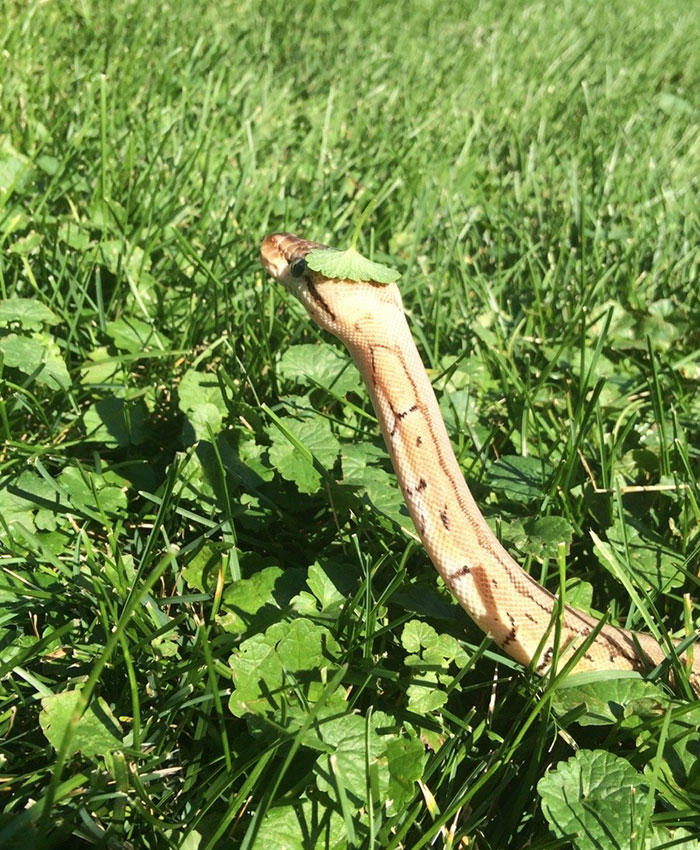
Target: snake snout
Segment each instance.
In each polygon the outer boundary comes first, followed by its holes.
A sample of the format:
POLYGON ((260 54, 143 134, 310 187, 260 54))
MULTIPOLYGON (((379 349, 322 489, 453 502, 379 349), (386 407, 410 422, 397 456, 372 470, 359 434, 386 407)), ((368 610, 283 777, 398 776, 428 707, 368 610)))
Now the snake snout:
POLYGON ((288 238, 288 234, 270 234, 262 241, 260 252, 262 264, 268 274, 277 280, 282 280, 285 272, 288 268, 288 260, 282 248, 283 241, 288 238))

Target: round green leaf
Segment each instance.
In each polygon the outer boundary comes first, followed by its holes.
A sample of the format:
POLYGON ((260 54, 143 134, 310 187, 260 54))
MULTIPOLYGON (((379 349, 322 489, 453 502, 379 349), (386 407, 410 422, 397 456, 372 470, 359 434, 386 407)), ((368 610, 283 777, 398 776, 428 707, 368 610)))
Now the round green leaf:
POLYGON ((7 326, 14 322, 26 329, 35 330, 41 329, 43 325, 56 325, 60 320, 53 311, 40 301, 30 298, 22 298, 16 297, 0 301, 0 326, 7 326))
POLYGON ((353 247, 344 251, 333 249, 319 249, 311 251, 306 257, 306 262, 309 268, 331 278, 387 284, 394 282, 400 277, 400 273, 395 269, 372 261, 358 253, 353 247))
POLYGON ((635 846, 634 828, 640 813, 644 811, 648 792, 646 780, 624 759, 602 750, 581 750, 573 757, 545 775, 539 782, 537 788, 542 801, 542 811, 556 837, 568 839, 576 850, 598 850, 603 847, 630 850, 635 846))
MULTIPOLYGON (((98 697, 86 710, 76 724, 70 746, 70 754, 79 752, 88 757, 106 754, 122 747, 122 734, 119 725, 106 702, 98 697)), ((54 749, 59 750, 79 699, 79 693, 75 691, 67 691, 46 697, 41 700, 42 710, 39 716, 41 728, 54 749)))

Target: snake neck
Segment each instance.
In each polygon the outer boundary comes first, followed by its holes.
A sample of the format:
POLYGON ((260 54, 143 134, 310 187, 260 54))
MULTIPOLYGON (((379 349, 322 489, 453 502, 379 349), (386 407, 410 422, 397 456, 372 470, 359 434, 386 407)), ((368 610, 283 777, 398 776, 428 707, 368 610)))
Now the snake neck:
POLYGON ((467 539, 481 530, 475 525, 478 509, 464 480, 452 449, 436 398, 403 313, 392 311, 382 324, 375 315, 370 326, 359 341, 349 342, 348 347, 369 391, 400 487, 416 529, 440 573, 447 579, 452 565, 446 563, 445 558, 455 546, 454 538, 467 539), (449 543, 441 538, 450 535, 449 543))
POLYGON ((351 338, 344 340, 368 388, 405 502, 420 538, 436 568, 471 618, 521 663, 529 663, 536 648, 524 645, 519 638, 516 620, 499 601, 514 583, 520 586, 521 592, 532 596, 532 607, 545 622, 554 610, 554 598, 523 572, 498 541, 483 518, 469 490, 451 446, 436 397, 402 311, 388 308, 374 313, 355 325, 355 332, 351 338))

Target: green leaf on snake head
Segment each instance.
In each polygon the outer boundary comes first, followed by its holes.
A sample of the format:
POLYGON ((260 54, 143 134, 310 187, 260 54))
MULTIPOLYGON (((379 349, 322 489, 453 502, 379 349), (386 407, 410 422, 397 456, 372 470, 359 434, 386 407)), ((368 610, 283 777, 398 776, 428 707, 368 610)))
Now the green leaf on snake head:
POLYGON ((344 251, 332 249, 313 250, 306 255, 306 263, 309 268, 327 277, 331 278, 387 284, 394 282, 400 277, 400 273, 395 269, 385 265, 371 261, 357 252, 353 247, 344 251))

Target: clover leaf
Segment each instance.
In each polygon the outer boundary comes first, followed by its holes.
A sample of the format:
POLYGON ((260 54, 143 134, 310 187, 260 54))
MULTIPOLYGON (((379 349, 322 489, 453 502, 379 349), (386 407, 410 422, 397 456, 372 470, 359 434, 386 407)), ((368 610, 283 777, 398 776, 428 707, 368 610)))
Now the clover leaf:
POLYGON ((400 273, 395 269, 372 261, 363 256, 353 248, 342 251, 335 249, 319 249, 313 250, 306 255, 306 263, 309 268, 331 278, 387 284, 394 282, 400 277, 400 273))

